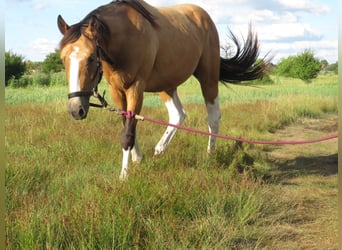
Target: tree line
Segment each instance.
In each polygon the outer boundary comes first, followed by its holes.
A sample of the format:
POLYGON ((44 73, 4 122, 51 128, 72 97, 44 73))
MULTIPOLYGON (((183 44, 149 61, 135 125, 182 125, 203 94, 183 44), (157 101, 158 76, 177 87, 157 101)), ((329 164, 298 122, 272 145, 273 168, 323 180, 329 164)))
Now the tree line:
POLYGON ((31 85, 40 86, 46 86, 53 85, 66 84, 65 74, 63 71, 64 67, 60 59, 60 50, 56 49, 54 52, 47 55, 43 62, 39 62, 25 61, 24 57, 11 51, 5 51, 5 86, 10 86, 15 88, 22 87, 26 87, 31 85))
MULTIPOLYGON (((35 86, 45 86, 66 84, 66 80, 63 65, 60 59, 60 50, 56 49, 55 51, 47 55, 43 62, 39 62, 25 61, 23 56, 10 51, 5 52, 5 85, 16 88, 20 87, 35 86)), ((302 53, 282 59, 279 63, 272 68, 270 73, 273 74, 286 77, 298 78, 305 81, 309 81, 317 77, 320 72, 332 72, 337 74, 338 70, 338 63, 328 64, 327 60, 321 60, 317 59, 312 51, 308 50, 304 50, 302 53)))

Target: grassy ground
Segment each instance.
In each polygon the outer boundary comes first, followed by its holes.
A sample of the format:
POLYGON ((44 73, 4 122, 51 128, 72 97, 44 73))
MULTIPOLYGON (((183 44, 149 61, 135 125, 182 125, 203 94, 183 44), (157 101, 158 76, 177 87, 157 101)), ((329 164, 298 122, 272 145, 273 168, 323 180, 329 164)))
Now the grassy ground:
MULTIPOLYGON (((166 154, 153 158, 154 147, 165 128, 143 122, 139 123, 138 131, 141 147, 145 157, 140 165, 132 166, 128 182, 120 182, 118 178, 121 162, 121 149, 119 145, 120 118, 103 110, 91 110, 87 120, 80 122, 72 120, 66 113, 65 89, 60 86, 49 89, 6 90, 6 134, 5 143, 7 155, 6 180, 7 209, 6 222, 7 249, 16 249, 170 249, 337 249, 337 140, 312 145, 300 146, 254 146, 219 140, 217 151, 211 156, 205 155, 207 138, 179 131, 166 154)), ((309 139, 337 133, 337 77, 324 76, 309 84, 290 79, 275 79, 275 85, 252 87, 222 86, 220 95, 222 111, 221 133, 254 139, 285 140, 309 139)), ((190 81, 178 90, 187 112, 186 126, 207 130, 205 109, 196 83, 190 81)), ((167 121, 166 112, 155 95, 147 94, 143 115, 167 121)))

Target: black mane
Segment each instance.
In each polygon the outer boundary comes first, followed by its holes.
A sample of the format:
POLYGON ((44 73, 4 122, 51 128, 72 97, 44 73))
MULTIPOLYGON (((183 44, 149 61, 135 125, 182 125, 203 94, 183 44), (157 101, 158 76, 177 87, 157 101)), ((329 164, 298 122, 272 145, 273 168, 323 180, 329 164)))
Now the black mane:
POLYGON ((151 12, 148 11, 139 1, 135 0, 114 0, 116 1, 112 1, 111 4, 115 4, 122 3, 128 4, 129 6, 133 8, 138 12, 154 26, 157 26, 157 24, 155 21, 155 19, 151 12))
POLYGON ((71 43, 77 41, 82 34, 83 29, 87 27, 91 18, 94 17, 97 19, 99 26, 98 34, 104 37, 100 40, 104 41, 108 41, 109 29, 107 25, 101 18, 101 12, 105 9, 111 5, 116 4, 126 4, 133 8, 138 12, 154 26, 156 27, 157 25, 154 17, 139 1, 135 0, 116 0, 106 5, 101 6, 94 10, 89 13, 84 19, 77 23, 71 26, 60 42, 60 48, 63 48, 66 44, 71 43))

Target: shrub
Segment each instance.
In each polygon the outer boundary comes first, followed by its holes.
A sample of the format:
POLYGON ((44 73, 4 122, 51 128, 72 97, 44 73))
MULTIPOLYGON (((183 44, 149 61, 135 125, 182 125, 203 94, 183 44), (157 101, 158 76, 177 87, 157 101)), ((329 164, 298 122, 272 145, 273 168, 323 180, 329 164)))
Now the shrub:
POLYGON ((17 79, 13 76, 11 78, 6 81, 7 82, 6 86, 10 86, 14 88, 19 88, 19 80, 17 79))
POLYGON ((254 85, 269 85, 274 84, 274 82, 269 75, 264 76, 263 78, 254 80, 251 82, 253 86, 254 85))
POLYGON ((44 73, 58 72, 62 71, 63 67, 63 65, 60 58, 60 50, 56 49, 55 52, 48 54, 42 64, 42 69, 44 73))
POLYGON ((23 88, 33 84, 33 81, 32 76, 28 75, 23 75, 23 76, 18 79, 17 79, 13 77, 8 81, 8 86, 12 87, 13 88, 23 88))
POLYGON ((49 86, 50 84, 50 75, 45 73, 37 73, 33 75, 33 85, 36 86, 49 86))
POLYGON ((305 81, 308 81, 317 77, 321 69, 321 65, 318 59, 314 58, 314 54, 311 50, 306 50, 299 55, 295 56, 289 56, 288 58, 284 59, 279 63, 277 68, 275 72, 279 75, 283 76, 288 77, 298 78, 305 81))
POLYGON ((24 73, 26 69, 26 64, 25 64, 23 56, 19 55, 16 54, 10 51, 9 52, 5 52, 5 85, 7 86, 9 85, 9 81, 11 78, 11 83, 14 83, 15 79, 19 79, 24 73))
POLYGON ((331 64, 326 67, 326 70, 332 72, 336 74, 338 73, 338 62, 331 64))
POLYGON ((19 80, 19 84, 20 86, 18 87, 25 87, 29 86, 33 84, 33 80, 32 76, 28 75, 23 75, 19 80))
POLYGON ((67 85, 67 81, 65 72, 56 72, 58 73, 54 73, 50 74, 50 85, 53 86, 63 85, 67 85))

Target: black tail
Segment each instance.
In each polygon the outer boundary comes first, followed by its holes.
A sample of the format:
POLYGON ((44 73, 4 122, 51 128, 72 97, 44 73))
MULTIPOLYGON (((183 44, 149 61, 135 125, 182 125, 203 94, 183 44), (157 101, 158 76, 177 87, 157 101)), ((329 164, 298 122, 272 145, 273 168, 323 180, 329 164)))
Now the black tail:
POLYGON ((266 75, 269 67, 269 59, 265 60, 261 60, 257 61, 259 54, 259 46, 258 39, 256 34, 254 35, 250 25, 247 39, 244 44, 242 49, 239 41, 234 34, 230 30, 231 38, 236 46, 237 47, 237 51, 234 57, 230 58, 220 58, 220 82, 236 83, 244 81, 259 79, 266 75))

